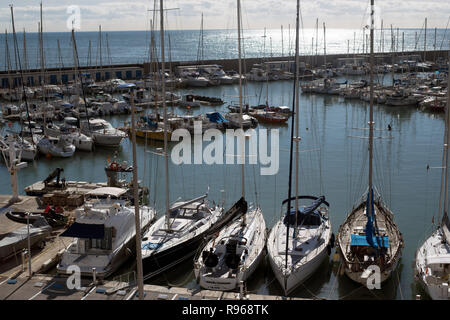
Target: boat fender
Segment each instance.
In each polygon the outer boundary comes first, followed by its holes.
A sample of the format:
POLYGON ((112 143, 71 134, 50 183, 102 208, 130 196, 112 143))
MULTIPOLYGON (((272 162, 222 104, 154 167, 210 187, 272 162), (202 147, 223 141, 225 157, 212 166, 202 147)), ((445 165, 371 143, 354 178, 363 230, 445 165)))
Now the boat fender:
POLYGON ((110 166, 110 169, 116 171, 119 169, 119 164, 117 162, 113 161, 110 166))
POLYGON ((332 248, 335 246, 335 236, 333 232, 330 239, 330 244, 332 248))

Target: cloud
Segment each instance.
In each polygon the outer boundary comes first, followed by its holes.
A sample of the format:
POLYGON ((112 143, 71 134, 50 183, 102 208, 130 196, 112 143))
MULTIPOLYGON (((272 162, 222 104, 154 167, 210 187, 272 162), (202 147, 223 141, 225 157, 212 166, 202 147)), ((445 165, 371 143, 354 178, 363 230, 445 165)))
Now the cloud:
MULTIPOLYGON (((66 31, 67 7, 71 5, 77 5, 81 8, 82 31, 96 31, 101 23, 103 30, 147 30, 151 14, 146 10, 154 8, 154 0, 127 0, 123 1, 115 0, 43 0, 44 16, 44 26, 46 31, 66 31)), ((201 14, 204 13, 204 23, 205 29, 215 29, 236 28, 236 1, 191 0, 187 1, 177 0, 164 0, 165 8, 180 8, 166 13, 168 29, 196 29, 200 27, 201 14)), ((450 12, 450 2, 445 0, 412 0, 404 1, 385 0, 374 2, 380 10, 386 26, 392 24, 396 27, 421 27, 424 19, 428 16, 428 26, 445 28, 450 12)), ((327 24, 328 28, 362 28, 366 23, 369 0, 302 0, 301 5, 301 11, 304 28, 314 28, 316 19, 327 24)), ((280 24, 295 25, 295 16, 296 0, 283 1, 275 0, 242 0, 242 10, 244 27, 252 29, 271 28, 280 28, 280 24)), ((39 5, 36 0, 11 0, 14 6, 16 29, 36 30, 39 19, 39 5)), ((10 26, 10 11, 7 3, 0 5, 0 26, 10 26)))

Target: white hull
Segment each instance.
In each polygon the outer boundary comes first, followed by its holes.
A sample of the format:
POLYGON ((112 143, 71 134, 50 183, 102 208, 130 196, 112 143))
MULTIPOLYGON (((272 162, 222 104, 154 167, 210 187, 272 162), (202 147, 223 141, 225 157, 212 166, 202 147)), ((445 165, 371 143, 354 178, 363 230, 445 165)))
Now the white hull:
MULTIPOLYGON (((297 288, 314 274, 314 273, 328 256, 326 247, 325 249, 318 253, 311 261, 299 268, 294 272, 289 274, 287 278, 287 289, 285 293, 287 295, 297 288)), ((281 286, 284 287, 285 278, 282 273, 279 267, 274 260, 270 254, 269 256, 269 260, 271 267, 274 272, 277 279, 281 286), (274 271, 277 270, 277 272, 274 271)))
POLYGON ((43 142, 39 142, 38 144, 38 148, 41 154, 46 155, 50 155, 54 157, 60 157, 65 158, 73 156, 75 149, 76 149, 74 145, 67 145, 63 147, 65 148, 61 148, 52 144, 43 142))
POLYGON ((187 85, 195 87, 204 87, 208 86, 209 82, 209 81, 205 79, 206 80, 196 79, 188 79, 187 81, 187 85))
POLYGON ((238 288, 241 281, 246 281, 256 269, 264 256, 264 250, 266 238, 265 233, 266 225, 261 211, 259 208, 246 214, 247 223, 244 228, 241 227, 242 217, 229 226, 222 230, 218 236, 208 242, 202 251, 208 251, 212 248, 219 260, 216 266, 212 268, 206 267, 201 255, 194 265, 194 273, 201 287, 210 290, 230 291, 238 288), (238 246, 237 251, 240 261, 237 269, 230 269, 224 261, 226 257, 225 248, 221 241, 225 243, 232 238, 241 241, 246 238, 252 245, 242 247, 238 246), (245 255, 245 249, 249 252, 245 255))
MULTIPOLYGON (((126 229, 122 229, 123 235, 117 235, 117 237, 124 240, 116 245, 113 250, 103 251, 105 250, 89 249, 93 252, 78 253, 78 249, 71 253, 79 244, 77 243, 84 240, 80 239, 75 240, 64 253, 57 267, 57 273, 64 275, 69 275, 73 273, 68 271, 68 267, 75 265, 80 268, 81 276, 92 276, 92 268, 96 267, 96 274, 98 278, 106 278, 114 272, 127 260, 135 253, 136 246, 135 239, 136 234, 134 220, 134 207, 128 207, 129 213, 127 220, 122 222, 127 225, 126 229)), ((145 232, 154 220, 155 216, 155 211, 149 207, 144 206, 140 208, 141 224, 141 232, 145 232)), ((118 215, 115 221, 118 221, 118 215)))
POLYGON ((301 228, 298 231, 296 240, 293 240, 293 227, 289 231, 289 248, 287 256, 288 258, 287 270, 286 267, 286 227, 282 220, 279 220, 270 232, 267 242, 267 250, 271 267, 277 279, 287 295, 299 286, 311 276, 318 268, 327 256, 332 235, 331 224, 329 219, 322 221, 320 226, 301 228), (293 250, 294 246, 302 250, 293 250))
POLYGON ((93 132, 93 138, 96 145, 104 146, 108 146, 112 147, 119 146, 124 136, 118 135, 110 135, 98 133, 93 132))
POLYGON ((442 231, 438 229, 426 240, 416 253, 415 268, 415 274, 417 279, 428 294, 433 300, 450 300, 450 283, 448 271, 449 267, 447 262, 447 272, 442 268, 442 264, 429 264, 431 259, 440 258, 444 263, 445 256, 448 263, 450 255, 450 249, 447 243, 443 243, 442 231))

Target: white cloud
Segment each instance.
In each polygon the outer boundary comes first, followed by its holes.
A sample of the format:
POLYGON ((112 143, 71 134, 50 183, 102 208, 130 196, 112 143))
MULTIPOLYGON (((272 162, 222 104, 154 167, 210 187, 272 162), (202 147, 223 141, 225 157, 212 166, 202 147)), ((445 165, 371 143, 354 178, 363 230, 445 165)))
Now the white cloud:
MULTIPOLYGON (((69 5, 79 5, 81 9, 82 31, 88 31, 97 30, 100 23, 103 30, 143 30, 148 29, 148 21, 152 15, 146 10, 153 8, 153 0, 127 0, 123 1, 113 0, 78 0, 43 0, 45 31, 66 31, 66 20, 69 15, 66 10, 69 5)), ((236 2, 232 0, 227 1, 195 0, 184 1, 180 0, 164 0, 165 8, 180 8, 175 11, 169 11, 167 23, 169 29, 199 29, 201 13, 204 13, 204 29, 215 29, 236 28, 236 2)), ((428 16, 428 26, 444 28, 450 13, 450 2, 446 0, 412 0, 404 1, 382 0, 374 2, 381 10, 385 25, 392 24, 396 27, 421 27, 424 19, 428 16)), ((301 5, 304 28, 314 28, 316 19, 327 24, 328 28, 360 28, 365 24, 366 10, 369 4, 369 0, 302 0, 301 5)), ((244 27, 253 29, 265 27, 279 29, 281 24, 289 24, 294 25, 296 1, 292 0, 285 1, 273 0, 242 0, 243 17, 244 27)), ((14 6, 16 25, 17 30, 27 29, 32 31, 36 30, 39 19, 39 3, 35 0, 11 0, 14 6)), ((10 10, 5 1, 0 7, 0 26, 10 26, 10 10)))

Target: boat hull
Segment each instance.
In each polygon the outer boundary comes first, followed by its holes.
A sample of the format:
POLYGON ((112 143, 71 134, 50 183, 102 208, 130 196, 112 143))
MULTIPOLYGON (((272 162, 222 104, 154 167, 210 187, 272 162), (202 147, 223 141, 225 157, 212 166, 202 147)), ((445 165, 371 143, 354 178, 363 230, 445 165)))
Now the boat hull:
POLYGON ((143 270, 145 278, 148 279, 153 277, 169 269, 186 260, 193 257, 204 239, 206 232, 205 233, 201 233, 179 244, 168 249, 163 251, 159 251, 156 253, 143 258, 143 270))

